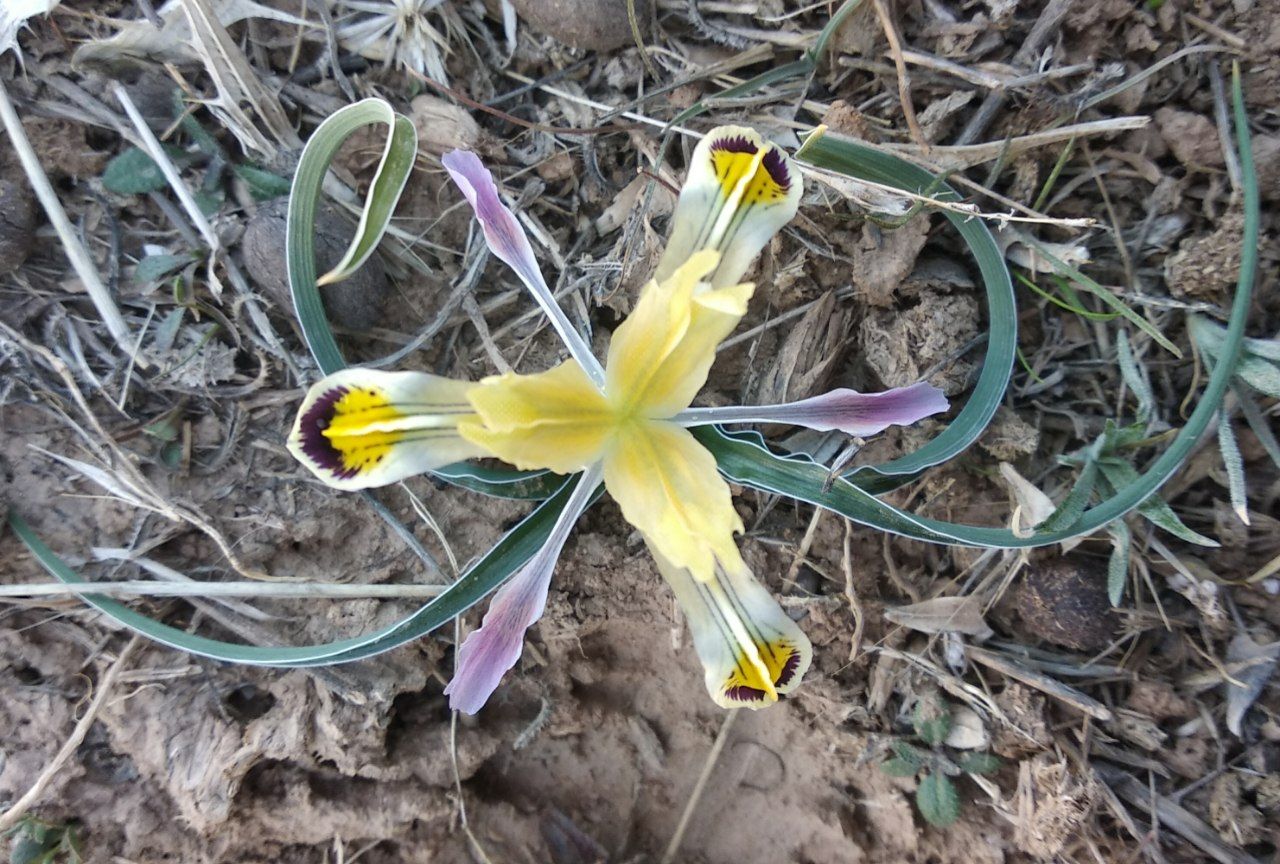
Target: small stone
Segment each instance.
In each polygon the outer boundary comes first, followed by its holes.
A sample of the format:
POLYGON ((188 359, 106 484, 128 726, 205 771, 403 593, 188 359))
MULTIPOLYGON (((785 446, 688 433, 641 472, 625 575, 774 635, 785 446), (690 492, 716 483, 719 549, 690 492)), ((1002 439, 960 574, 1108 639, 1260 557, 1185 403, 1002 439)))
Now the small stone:
POLYGON ((482 131, 470 112, 434 96, 423 94, 414 98, 410 105, 410 118, 418 134, 419 146, 427 152, 440 155, 455 149, 477 150, 481 141, 482 131))
MULTIPOLYGON (((284 310, 293 311, 286 266, 286 230, 287 198, 279 198, 263 204, 248 222, 242 240, 242 250, 247 271, 257 286, 284 310)), ((332 324, 354 331, 367 330, 379 320, 382 308, 391 293, 384 266, 376 253, 346 280, 321 287, 321 296, 332 324)), ((318 209, 315 230, 315 244, 318 274, 325 273, 340 261, 354 233, 354 227, 333 208, 322 204, 318 209)))
MULTIPOLYGON (((519 16, 535 30, 574 48, 603 52, 620 48, 634 42, 627 10, 627 0, 511 0, 519 16)), ((635 0, 635 12, 643 33, 650 16, 650 0, 635 0)))
POLYGON ((1022 624, 1034 635, 1048 642, 1083 652, 1102 651, 1115 637, 1118 626, 1118 616, 1110 604, 1106 589, 1107 574, 1104 566, 1091 560, 1077 557, 1066 557, 1032 566, 1018 590, 1017 605, 1022 624))

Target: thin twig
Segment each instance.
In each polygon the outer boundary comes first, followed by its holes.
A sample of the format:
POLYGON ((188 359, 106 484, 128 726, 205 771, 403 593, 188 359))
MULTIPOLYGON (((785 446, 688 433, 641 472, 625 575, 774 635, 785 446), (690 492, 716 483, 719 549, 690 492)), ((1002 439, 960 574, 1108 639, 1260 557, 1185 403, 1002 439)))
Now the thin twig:
POLYGON ((911 95, 909 76, 896 26, 882 0, 873 0, 874 7, 889 45, 889 50, 897 71, 898 90, 901 107, 906 120, 911 137, 926 155, 930 152, 930 147, 917 120, 911 95))
MULTIPOLYGON (((1045 44, 1060 32, 1060 24, 1075 4, 1075 0, 1050 0, 1043 9, 1023 44, 1015 54, 1010 65, 1019 68, 1030 66, 1045 44)), ((957 145, 969 144, 980 138, 1003 106, 1008 94, 1003 90, 994 90, 988 94, 955 141, 957 145)))
POLYGON ((74 755, 86 737, 115 682, 142 637, 135 635, 122 649, 115 662, 100 679, 96 692, 87 709, 63 745, 24 795, 0 816, 0 835, 14 827, 34 804, 38 802, 45 791, 74 755))
POLYGON ((729 737, 729 732, 741 708, 733 708, 728 711, 693 789, 682 813, 674 833, 664 852, 660 864, 671 864, 675 860, 687 829, 711 775, 729 737))

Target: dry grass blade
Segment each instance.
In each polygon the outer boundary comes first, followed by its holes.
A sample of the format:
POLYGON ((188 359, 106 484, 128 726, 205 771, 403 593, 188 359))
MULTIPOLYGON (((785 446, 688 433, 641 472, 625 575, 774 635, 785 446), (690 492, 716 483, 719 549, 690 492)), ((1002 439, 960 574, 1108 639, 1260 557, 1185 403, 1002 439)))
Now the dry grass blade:
POLYGON ((99 314, 105 327, 122 353, 141 369, 150 369, 150 362, 139 352, 136 338, 132 335, 96 266, 75 231, 34 150, 15 110, 4 83, 0 80, 0 118, 20 161, 22 168, 55 230, 64 251, 99 314))
POLYGON ((965 653, 971 659, 983 665, 1039 690, 1093 718, 1105 722, 1111 720, 1114 716, 1111 710, 1101 703, 1078 690, 1061 683, 1049 676, 1033 671, 994 652, 972 646, 966 646, 965 653))
POLYGON ((432 585, 405 585, 318 583, 310 582, 279 584, 242 581, 224 582, 163 583, 143 581, 120 581, 72 584, 52 583, 0 584, 0 597, 69 597, 90 594, 119 597, 184 597, 217 598, 222 597, 334 599, 428 599, 439 595, 446 586, 432 585))

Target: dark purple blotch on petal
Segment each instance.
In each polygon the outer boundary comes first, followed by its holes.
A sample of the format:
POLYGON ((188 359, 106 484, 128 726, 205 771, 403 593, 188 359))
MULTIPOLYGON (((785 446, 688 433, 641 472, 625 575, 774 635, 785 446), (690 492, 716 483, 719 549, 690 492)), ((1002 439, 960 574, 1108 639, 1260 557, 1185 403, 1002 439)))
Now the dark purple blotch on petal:
POLYGON ((331 472, 338 479, 350 479, 358 473, 358 469, 345 466, 341 453, 323 433, 329 426, 335 416, 337 403, 350 392, 346 386, 336 386, 318 398, 299 420, 298 428, 301 448, 304 454, 316 465, 331 472))
POLYGON ((767 698, 767 694, 762 690, 744 685, 736 685, 725 690, 727 697, 732 700, 742 702, 765 702, 767 698))
POLYGON ((789 191, 791 186, 791 177, 786 161, 780 149, 771 145, 763 159, 762 164, 774 182, 785 192, 789 191))
POLYGON ((753 154, 757 152, 759 146, 745 136, 739 135, 734 135, 718 139, 712 143, 710 150, 737 153, 746 153, 753 154))
POLYGON ((800 656, 799 652, 792 649, 792 653, 785 663, 774 684, 777 688, 785 687, 791 682, 800 663, 800 656))

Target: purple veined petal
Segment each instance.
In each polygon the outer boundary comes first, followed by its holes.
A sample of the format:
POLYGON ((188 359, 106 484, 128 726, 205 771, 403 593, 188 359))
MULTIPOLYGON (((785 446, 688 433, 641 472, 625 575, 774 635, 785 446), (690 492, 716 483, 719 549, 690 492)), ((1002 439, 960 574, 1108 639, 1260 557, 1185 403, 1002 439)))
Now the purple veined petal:
POLYGON ((861 393, 845 388, 837 389, 822 395, 795 402, 769 406, 735 406, 719 408, 693 408, 682 412, 674 418, 679 425, 688 426, 729 423, 777 423, 801 426, 820 431, 840 431, 853 436, 865 437, 879 433, 890 425, 909 425, 929 416, 946 411, 950 406, 942 390, 924 381, 910 386, 876 393, 861 393))
POLYGON ((721 707, 761 709, 797 687, 812 661, 812 647, 806 635, 744 564, 728 568, 717 566, 711 579, 701 581, 689 570, 671 563, 646 535, 645 540, 663 577, 673 590, 693 637, 694 648, 704 667, 704 679, 711 698, 721 707))
POLYGON ((443 692, 449 696, 451 709, 474 715, 482 708, 499 684, 503 675, 515 665, 522 653, 525 631, 543 615, 551 579, 557 560, 570 531, 588 504, 600 481, 601 469, 597 463, 583 473, 544 545, 514 576, 495 593, 480 628, 469 634, 457 651, 455 675, 443 692))
POLYGON ((603 387, 604 371, 586 342, 570 322, 555 299, 542 274, 527 236, 514 213, 502 203, 493 176, 474 152, 463 150, 453 150, 442 157, 442 163, 473 209, 492 253, 513 269, 533 295, 550 319, 554 328, 574 358, 598 387, 603 387))

